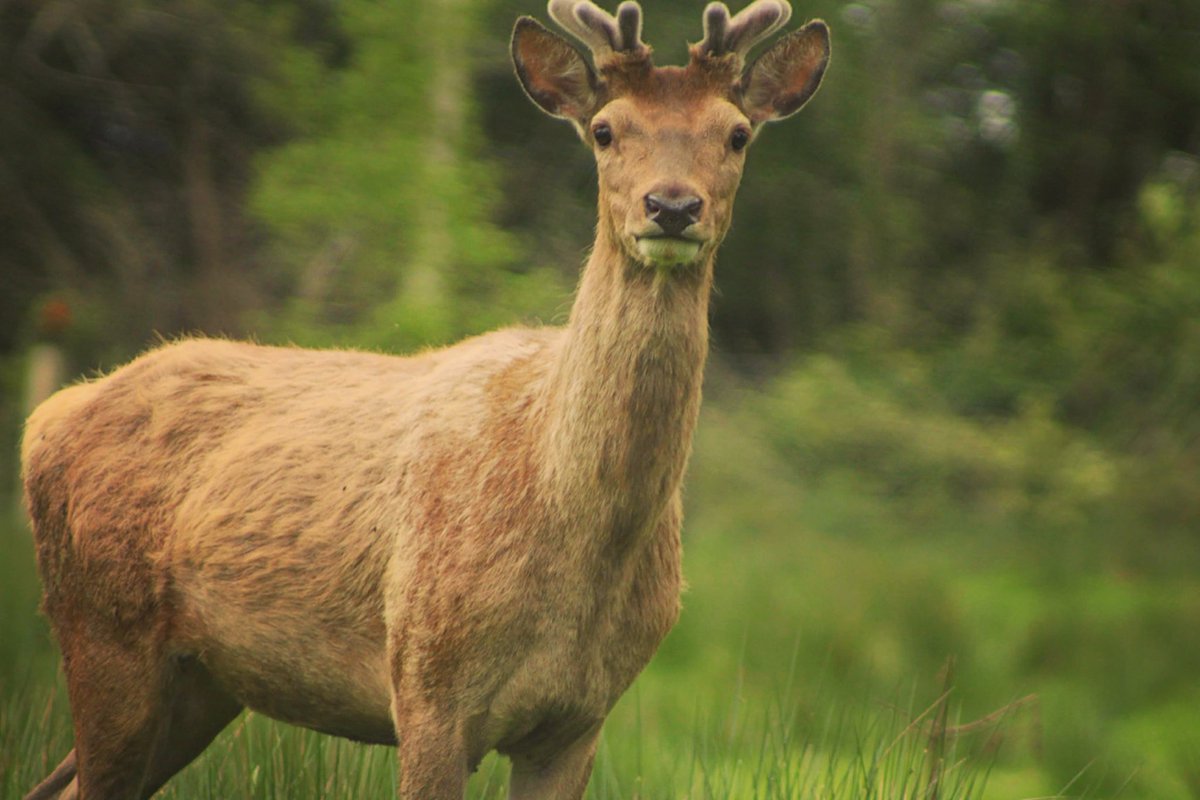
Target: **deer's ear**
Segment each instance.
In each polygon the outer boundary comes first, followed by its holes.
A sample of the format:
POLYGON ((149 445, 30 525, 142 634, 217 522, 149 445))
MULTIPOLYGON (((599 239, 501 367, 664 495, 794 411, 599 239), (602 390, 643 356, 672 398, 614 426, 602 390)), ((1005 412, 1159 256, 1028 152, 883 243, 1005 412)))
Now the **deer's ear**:
POLYGON ((511 46, 512 59, 521 85, 534 103, 551 115, 572 121, 582 132, 597 109, 600 96, 599 81, 583 55, 564 39, 550 31, 530 17, 520 17, 515 25, 511 46))
POLYGON ((741 97, 743 110, 754 124, 785 118, 799 111, 818 89, 827 66, 830 54, 829 29, 823 21, 815 20, 779 40, 754 61, 745 71, 741 80, 741 97))

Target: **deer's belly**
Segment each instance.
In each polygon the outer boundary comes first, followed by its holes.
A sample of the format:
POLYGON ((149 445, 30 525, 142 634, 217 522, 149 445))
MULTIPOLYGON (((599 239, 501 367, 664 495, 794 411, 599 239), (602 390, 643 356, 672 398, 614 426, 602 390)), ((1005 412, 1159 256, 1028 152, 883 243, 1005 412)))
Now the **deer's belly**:
POLYGON ((255 608, 243 603, 206 603, 194 597, 182 615, 178 647, 201 661, 228 693, 250 708, 278 720, 361 741, 385 744, 395 743, 389 674, 383 637, 345 620, 343 627, 314 608, 289 610, 276 604, 255 608))
POLYGON ((390 709, 390 696, 383 667, 341 652, 329 652, 332 648, 315 643, 303 653, 274 652, 249 654, 235 650, 212 650, 202 656, 204 662, 226 689, 248 707, 282 721, 357 740, 375 743, 394 743, 395 735, 390 709))

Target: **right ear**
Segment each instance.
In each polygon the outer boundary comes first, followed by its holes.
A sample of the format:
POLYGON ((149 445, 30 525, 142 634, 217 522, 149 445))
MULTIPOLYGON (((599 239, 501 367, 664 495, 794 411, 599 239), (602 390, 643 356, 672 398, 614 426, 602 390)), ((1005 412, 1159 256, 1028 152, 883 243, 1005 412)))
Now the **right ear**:
POLYGON ((524 16, 517 20, 512 36, 511 51, 513 62, 521 85, 532 101, 548 114, 574 122, 582 136, 593 115, 598 108, 601 94, 599 81, 583 55, 564 39, 550 31, 534 19, 524 16))

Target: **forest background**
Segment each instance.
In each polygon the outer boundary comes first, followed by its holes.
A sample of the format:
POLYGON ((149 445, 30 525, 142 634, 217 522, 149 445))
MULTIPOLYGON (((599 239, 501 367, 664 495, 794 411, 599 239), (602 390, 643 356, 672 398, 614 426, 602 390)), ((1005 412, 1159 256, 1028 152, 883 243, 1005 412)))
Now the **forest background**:
MULTIPOLYGON (((795 11, 831 22, 835 56, 821 92, 799 118, 767 129, 751 149, 732 229, 719 255, 706 405, 689 479, 685 566, 691 583, 681 623, 607 728, 610 743, 636 729, 636 760, 614 743, 610 779, 629 782, 611 796, 718 796, 678 777, 710 740, 724 742, 700 769, 737 787, 740 738, 778 729, 775 745, 815 751, 843 713, 866 728, 899 705, 914 717, 949 689, 960 732, 988 773, 986 796, 1200 797, 1200 29, 1200 4, 1183 0, 868 0, 810 0, 795 11)), ((155 0, 0 0, 0 630, 0 791, 15 796, 62 755, 35 732, 54 723, 63 752, 69 739, 51 642, 38 612, 32 550, 17 499, 16 452, 32 355, 49 344, 65 355, 67 380, 112 368, 163 338, 199 332, 310 346, 354 346, 405 352, 509 323, 562 323, 595 219, 595 166, 568 127, 544 117, 522 96, 507 59, 513 18, 545 9, 515 0, 155 0)), ((700 32, 700 3, 646 0, 646 34, 661 63, 679 63, 700 32)))

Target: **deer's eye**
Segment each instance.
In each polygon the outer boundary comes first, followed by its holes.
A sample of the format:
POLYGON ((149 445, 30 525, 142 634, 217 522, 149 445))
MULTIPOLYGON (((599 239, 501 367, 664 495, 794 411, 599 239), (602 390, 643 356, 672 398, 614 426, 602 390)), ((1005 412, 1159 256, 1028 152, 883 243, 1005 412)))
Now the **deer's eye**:
POLYGON ((606 123, 600 123, 593 128, 592 133, 594 139, 598 146, 602 148, 606 147, 611 144, 613 137, 611 129, 606 123))
POLYGON ((737 128, 731 136, 730 145, 735 152, 743 150, 750 141, 750 132, 743 128, 737 128))

